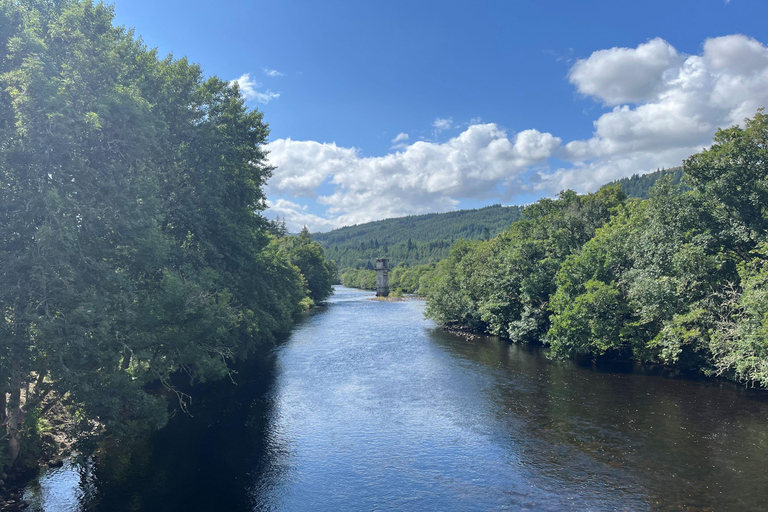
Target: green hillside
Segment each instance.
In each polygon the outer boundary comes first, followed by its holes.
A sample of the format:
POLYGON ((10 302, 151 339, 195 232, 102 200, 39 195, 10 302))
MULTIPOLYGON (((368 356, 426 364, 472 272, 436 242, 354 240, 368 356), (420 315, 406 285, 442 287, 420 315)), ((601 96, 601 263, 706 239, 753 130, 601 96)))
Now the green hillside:
POLYGON ((640 175, 636 174, 632 176, 611 182, 611 184, 619 184, 627 195, 629 197, 635 197, 645 199, 650 197, 649 192, 658 179, 664 176, 672 175, 673 179, 673 184, 680 184, 683 174, 682 167, 678 166, 670 169, 662 169, 649 173, 640 175))
POLYGON ((460 239, 472 239, 491 238, 503 231, 520 218, 523 207, 494 205, 485 208, 394 218, 341 228, 329 232, 313 234, 313 238, 325 248, 327 257, 336 262, 340 268, 372 268, 376 258, 389 257, 391 265, 403 264, 412 265, 436 262, 446 257, 453 242, 460 239))

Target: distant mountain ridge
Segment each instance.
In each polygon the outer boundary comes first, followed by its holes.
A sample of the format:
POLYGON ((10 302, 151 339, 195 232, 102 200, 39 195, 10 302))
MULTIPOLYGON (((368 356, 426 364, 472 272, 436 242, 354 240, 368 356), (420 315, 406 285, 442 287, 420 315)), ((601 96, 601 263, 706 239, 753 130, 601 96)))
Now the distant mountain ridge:
MULTIPOLYGON (((412 265, 434 263, 446 257, 455 241, 461 239, 480 239, 494 237, 522 217, 523 206, 504 206, 497 204, 483 208, 392 218, 339 228, 328 232, 313 234, 313 238, 324 247, 328 258, 336 262, 339 268, 372 268, 376 258, 388 257, 392 266, 399 264, 412 265)), ((683 168, 677 167, 625 178, 608 183, 620 185, 629 197, 647 198, 651 187, 663 176, 672 175, 674 183, 680 183, 683 168)))
POLYGON ((392 218, 339 228, 328 232, 313 234, 313 238, 321 243, 333 244, 346 242, 356 238, 375 236, 382 243, 387 242, 391 244, 409 239, 423 241, 436 239, 459 238, 473 239, 482 236, 483 228, 487 228, 493 236, 520 218, 523 206, 504 206, 497 204, 481 208, 392 218))
POLYGON ((372 268, 375 258, 388 257, 393 265, 401 263, 411 265, 437 262, 447 256, 451 246, 456 240, 490 238, 505 230, 514 222, 521 218, 523 206, 502 206, 498 204, 482 208, 386 219, 337 229, 324 233, 315 233, 312 238, 324 246, 327 256, 341 268, 372 268))
POLYGON ((651 189, 658 179, 665 176, 671 175, 674 184, 680 184, 683 176, 682 166, 672 168, 656 170, 658 171, 645 174, 636 174, 632 176, 611 182, 607 185, 615 184, 619 184, 627 195, 629 197, 636 197, 642 199, 647 199, 651 189))

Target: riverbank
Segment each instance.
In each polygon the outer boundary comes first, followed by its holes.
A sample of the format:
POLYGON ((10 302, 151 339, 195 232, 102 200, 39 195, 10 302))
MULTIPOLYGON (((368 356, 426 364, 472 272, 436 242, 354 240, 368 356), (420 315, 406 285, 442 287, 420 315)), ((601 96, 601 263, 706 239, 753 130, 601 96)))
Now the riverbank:
POLYGON ((30 390, 22 395, 24 402, 21 407, 34 411, 34 416, 25 415, 21 428, 25 430, 27 436, 26 451, 19 458, 13 468, 8 468, 0 474, 0 512, 25 510, 30 504, 23 499, 24 488, 37 477, 41 469, 46 467, 55 468, 63 465, 66 458, 72 455, 72 441, 67 434, 73 426, 74 420, 62 404, 59 396, 53 391, 43 392, 43 397, 36 396, 35 386, 31 385, 30 390), (30 400, 38 403, 28 404, 28 395, 30 400))

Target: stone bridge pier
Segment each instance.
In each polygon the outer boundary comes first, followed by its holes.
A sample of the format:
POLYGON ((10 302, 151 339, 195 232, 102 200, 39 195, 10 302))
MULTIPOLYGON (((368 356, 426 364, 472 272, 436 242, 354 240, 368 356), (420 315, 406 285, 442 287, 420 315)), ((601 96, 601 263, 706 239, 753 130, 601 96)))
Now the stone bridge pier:
POLYGON ((388 263, 388 259, 380 258, 376 260, 377 284, 377 288, 376 297, 387 297, 389 294, 388 263))

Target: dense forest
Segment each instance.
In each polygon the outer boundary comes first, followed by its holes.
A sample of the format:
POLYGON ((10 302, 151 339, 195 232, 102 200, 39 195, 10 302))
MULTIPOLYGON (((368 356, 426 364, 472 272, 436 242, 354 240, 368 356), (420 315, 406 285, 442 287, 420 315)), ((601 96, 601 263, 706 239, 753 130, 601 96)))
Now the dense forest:
POLYGON ((432 273, 421 277, 428 299, 427 314, 439 322, 505 337, 516 342, 542 342, 554 358, 585 357, 651 362, 728 378, 751 385, 768 386, 768 166, 768 116, 761 110, 743 126, 718 130, 711 148, 688 158, 682 167, 683 185, 677 185, 673 174, 657 180, 647 200, 629 199, 619 185, 606 186, 595 194, 579 195, 567 190, 554 200, 546 198, 524 209, 523 219, 491 241, 460 241, 432 273))
POLYGON ((325 249, 328 257, 343 269, 349 268, 372 269, 376 258, 389 258, 393 265, 404 264, 409 266, 433 263, 447 257, 454 242, 460 239, 488 239, 503 231, 520 218, 523 207, 495 205, 483 208, 389 219, 341 228, 329 232, 316 234, 315 238, 325 249))
POLYGON ((53 412, 70 418, 63 432, 66 444, 85 457, 103 443, 117 443, 161 427, 174 410, 188 408, 186 385, 227 376, 232 360, 248 357, 289 329, 296 314, 329 295, 336 268, 325 260, 322 248, 307 233, 289 238, 259 213, 265 208, 264 185, 271 173, 263 151, 269 131, 259 111, 247 109, 238 87, 216 77, 205 78, 200 68, 184 59, 161 58, 125 29, 114 26, 112 7, 81 0, 0 0, 0 274, 0 303, 5 317, 0 332, 0 410, 6 417, 7 432, 0 444, 0 461, 6 469, 35 465, 42 450, 58 448, 49 440, 53 412))
POLYGON ((614 184, 618 184, 628 197, 634 197, 642 199, 648 199, 652 188, 659 179, 670 175, 673 185, 680 185, 680 191, 689 189, 682 183, 683 171, 682 166, 668 169, 662 169, 646 174, 638 174, 609 183, 609 185, 614 184))

